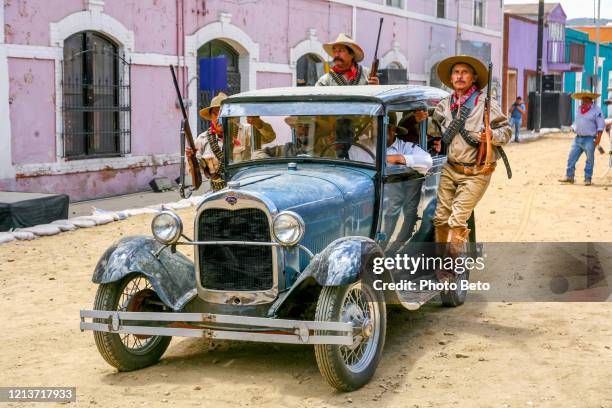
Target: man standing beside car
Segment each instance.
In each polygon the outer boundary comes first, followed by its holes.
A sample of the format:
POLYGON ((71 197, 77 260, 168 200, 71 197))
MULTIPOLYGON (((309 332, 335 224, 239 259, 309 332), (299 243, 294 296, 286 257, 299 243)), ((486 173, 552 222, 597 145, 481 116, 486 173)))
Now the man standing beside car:
MULTIPOLYGON (((483 196, 489 184, 494 166, 481 168, 488 171, 479 170, 475 165, 480 144, 485 142, 484 132, 481 134, 485 110, 485 96, 481 91, 488 83, 488 70, 478 59, 468 56, 453 56, 443 60, 438 64, 437 73, 441 81, 455 92, 441 100, 434 111, 431 131, 441 131, 443 140, 447 145, 447 160, 442 169, 437 197, 437 205, 434 218, 436 243, 448 242, 452 244, 459 244, 467 242, 470 231, 467 222, 477 204, 483 196)), ((490 120, 491 132, 491 140, 494 150, 493 160, 497 160, 503 153, 494 147, 504 145, 510 140, 512 131, 496 100, 491 98, 490 120)))
POLYGON ((351 38, 344 33, 340 33, 335 42, 322 45, 324 49, 333 59, 334 65, 329 72, 319 78, 314 86, 336 86, 359 85, 379 85, 379 79, 375 76, 370 77, 368 69, 358 64, 364 59, 364 53, 361 47, 351 38))

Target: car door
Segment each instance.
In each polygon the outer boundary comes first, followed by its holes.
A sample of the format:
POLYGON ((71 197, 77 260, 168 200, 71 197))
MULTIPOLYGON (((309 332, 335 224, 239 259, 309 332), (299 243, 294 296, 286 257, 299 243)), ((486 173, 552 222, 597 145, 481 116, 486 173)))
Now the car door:
MULTIPOLYGON (((440 171, 446 157, 433 150, 432 158, 433 166, 425 173, 423 169, 418 170, 404 165, 389 164, 385 161, 383 167, 381 217, 379 218, 378 241, 387 256, 392 256, 398 253, 404 244, 414 240, 423 241, 430 233, 422 230, 422 220, 424 212, 432 212, 435 205, 435 200, 440 171)), ((400 137, 407 143, 417 145, 413 149, 420 148, 426 152, 433 147, 428 145, 427 129, 426 120, 418 124, 414 118, 415 110, 430 109, 425 105, 420 106, 412 104, 408 107, 389 108, 385 120, 385 128, 388 133, 393 126, 393 122, 401 128, 408 130, 408 134, 400 137)), ((396 150, 388 146, 391 141, 387 140, 384 151, 386 156, 396 150)), ((429 223, 426 228, 431 229, 429 223)))

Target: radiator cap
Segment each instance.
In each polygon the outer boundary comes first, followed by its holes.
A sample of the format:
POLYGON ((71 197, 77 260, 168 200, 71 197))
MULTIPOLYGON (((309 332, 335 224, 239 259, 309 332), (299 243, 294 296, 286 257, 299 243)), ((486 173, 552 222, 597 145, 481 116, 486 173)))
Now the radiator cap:
POLYGON ((240 186, 240 181, 229 181, 227 184, 228 188, 234 189, 238 189, 240 186))
POLYGON ((293 162, 289 162, 291 163, 288 163, 288 170, 292 171, 296 171, 297 169, 297 163, 293 162))

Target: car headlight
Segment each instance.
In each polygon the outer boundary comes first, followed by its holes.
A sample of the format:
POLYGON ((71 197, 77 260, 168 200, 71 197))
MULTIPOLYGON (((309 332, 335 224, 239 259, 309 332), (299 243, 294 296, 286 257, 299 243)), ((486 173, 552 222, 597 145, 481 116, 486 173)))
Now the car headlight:
POLYGON ((285 211, 280 213, 274 218, 272 231, 275 239, 282 245, 291 246, 295 245, 303 238, 305 230, 304 222, 302 219, 297 213, 289 211, 285 211))
POLYGON ((179 216, 173 212, 169 211, 162 211, 153 218, 151 226, 153 235, 156 240, 163 244, 173 244, 177 242, 181 235, 183 230, 183 225, 179 216))

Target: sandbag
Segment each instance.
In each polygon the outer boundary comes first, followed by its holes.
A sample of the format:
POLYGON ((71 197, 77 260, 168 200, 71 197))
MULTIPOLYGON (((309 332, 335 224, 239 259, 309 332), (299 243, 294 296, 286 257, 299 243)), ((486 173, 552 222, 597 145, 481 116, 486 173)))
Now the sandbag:
POLYGON ((182 200, 178 202, 168 203, 163 205, 164 208, 167 208, 175 210, 183 209, 188 208, 192 206, 192 203, 188 200, 182 200))
POLYGON ((55 225, 59 227, 62 232, 66 231, 70 231, 74 230, 78 228, 75 224, 68 220, 56 220, 52 222, 51 221, 51 225, 55 225))
POLYGON ((79 217, 74 217, 76 218, 70 218, 69 221, 77 227, 80 228, 86 228, 93 227, 97 225, 96 222, 90 219, 87 219, 79 217))
POLYGON ((115 221, 124 220, 122 219, 126 219, 130 216, 124 211, 111 211, 100 209, 93 207, 93 210, 92 215, 108 215, 113 217, 115 221))
POLYGON ((38 236, 50 236, 60 234, 61 230, 57 225, 47 224, 43 224, 16 230, 16 231, 21 231, 30 232, 38 236))
POLYGON ((128 209, 124 211, 122 212, 124 212, 130 216, 134 216, 143 214, 156 213, 160 211, 149 208, 135 208, 133 209, 128 209))
POLYGON ((32 240, 38 238, 34 233, 27 231, 15 231, 11 232, 14 237, 19 240, 32 240))
POLYGON ((96 224, 97 225, 102 225, 110 223, 115 221, 114 216, 110 214, 96 214, 83 218, 88 218, 93 220, 96 224))
POLYGON ((6 232, 0 232, 0 244, 10 242, 16 239, 14 235, 12 233, 6 232))

